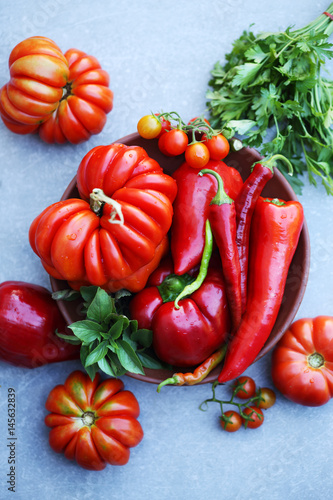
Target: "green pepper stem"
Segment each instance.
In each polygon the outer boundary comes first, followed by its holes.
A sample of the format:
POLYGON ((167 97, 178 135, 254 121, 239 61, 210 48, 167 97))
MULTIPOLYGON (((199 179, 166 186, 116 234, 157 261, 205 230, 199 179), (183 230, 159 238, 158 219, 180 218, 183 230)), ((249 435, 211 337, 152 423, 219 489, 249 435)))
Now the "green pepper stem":
POLYGON ((291 163, 286 157, 281 154, 276 154, 268 158, 266 158, 255 163, 251 168, 251 170, 253 169, 255 165, 259 163, 260 164, 265 166, 271 170, 273 173, 273 168, 275 167, 278 160, 279 160, 283 162, 287 165, 288 169, 288 173, 289 175, 293 175, 293 168, 291 163))
POLYGON ((179 383, 179 378, 176 374, 171 377, 166 379, 159 384, 157 388, 157 389, 158 394, 161 390, 163 386, 170 385, 178 385, 179 383))
POLYGON ((216 178, 218 184, 218 188, 216 194, 212 200, 210 204, 213 205, 232 204, 234 201, 227 194, 224 188, 223 180, 219 174, 213 170, 209 169, 203 169, 199 172, 198 176, 202 176, 205 174, 210 174, 216 178))
POLYGON ((197 278, 190 284, 185 287, 175 300, 174 305, 176 309, 180 309, 179 301, 186 296, 190 295, 200 288, 203 282, 206 277, 211 256, 213 247, 213 237, 211 228, 209 220, 207 218, 205 226, 205 244, 200 266, 199 272, 197 278))

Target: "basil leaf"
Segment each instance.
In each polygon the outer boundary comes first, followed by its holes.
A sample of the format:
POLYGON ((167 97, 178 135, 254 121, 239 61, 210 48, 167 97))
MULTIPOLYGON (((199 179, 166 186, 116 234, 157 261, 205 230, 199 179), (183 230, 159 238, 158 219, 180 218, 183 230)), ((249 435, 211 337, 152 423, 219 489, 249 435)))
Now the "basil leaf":
POLYGON ((56 300, 73 301, 78 299, 81 297, 80 292, 70 289, 66 289, 55 292, 52 293, 52 297, 55 301, 56 300))
POLYGON ((156 358, 155 358, 144 352, 140 352, 139 351, 138 356, 143 366, 143 367, 151 369, 166 369, 170 368, 170 367, 160 361, 156 358))
POLYGON ((125 374, 126 373, 126 369, 122 366, 117 356, 117 355, 112 352, 108 352, 107 355, 110 365, 117 377, 119 377, 125 374))
POLYGON ((91 380, 94 380, 95 377, 97 372, 98 372, 98 367, 97 363, 90 366, 85 366, 85 369, 91 380))
POLYGON ((130 344, 125 341, 120 339, 118 342, 119 349, 117 351, 117 355, 120 362, 124 368, 128 371, 132 373, 140 374, 144 374, 144 372, 141 361, 130 344))
POLYGON ((145 347, 149 347, 152 345, 153 337, 153 333, 151 330, 145 329, 140 329, 130 335, 130 339, 134 341, 145 347))
MULTIPOLYGON (((108 335, 109 333, 109 337, 110 337, 114 340, 118 339, 122 334, 123 332, 125 322, 125 318, 124 317, 120 317, 112 326, 109 330, 108 335)), ((127 323, 129 322, 127 318, 127 323)))
POLYGON ((103 372, 112 377, 117 377, 110 365, 110 364, 106 358, 107 357, 105 357, 98 361, 98 366, 103 372))
POLYGON ((64 339, 67 343, 74 345, 78 345, 81 344, 81 340, 74 335, 69 335, 63 334, 56 332, 56 335, 60 338, 64 339))
POLYGON ((85 362, 85 367, 89 366, 99 361, 103 358, 104 358, 107 353, 108 349, 108 341, 106 340, 98 344, 88 355, 85 362))
POLYGON ((80 360, 82 365, 85 366, 86 359, 89 353, 89 347, 85 345, 82 345, 80 351, 80 360))
POLYGON ((95 322, 102 323, 108 316, 113 308, 113 301, 111 297, 104 289, 98 288, 95 296, 87 310, 87 317, 92 320, 97 321, 95 322))
POLYGON ((97 339, 100 339, 100 333, 102 329, 101 325, 93 321, 87 320, 83 320, 75 322, 68 327, 72 330, 75 336, 85 343, 89 343, 97 339))
POLYGON ((97 292, 98 288, 97 286, 82 286, 80 289, 80 294, 85 302, 89 305, 93 300, 97 292))

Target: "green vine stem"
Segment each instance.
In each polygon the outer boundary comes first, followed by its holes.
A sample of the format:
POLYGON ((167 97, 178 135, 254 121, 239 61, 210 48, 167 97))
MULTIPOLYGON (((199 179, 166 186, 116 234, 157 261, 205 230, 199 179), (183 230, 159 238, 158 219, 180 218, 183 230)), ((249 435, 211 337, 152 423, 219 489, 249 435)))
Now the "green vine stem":
POLYGON ((219 404, 222 417, 223 419, 224 413, 224 409, 223 405, 231 405, 237 407, 239 414, 243 418, 245 422, 252 421, 251 415, 248 415, 243 411, 247 408, 251 408, 252 411, 257 414, 258 417, 261 421, 262 417, 259 411, 257 412, 253 407, 253 405, 257 405, 264 400, 261 394, 261 390, 259 387, 257 390, 256 395, 250 398, 246 401, 239 402, 235 401, 236 394, 242 389, 245 383, 246 382, 234 384, 232 395, 229 400, 223 400, 216 397, 216 387, 225 384, 221 384, 216 380, 212 385, 212 397, 207 399, 200 404, 199 409, 202 411, 206 411, 208 407, 208 403, 212 403, 211 402, 219 404))
POLYGON ((177 112, 174 111, 170 112, 164 112, 153 115, 161 122, 162 119, 169 121, 171 123, 171 127, 174 129, 176 128, 182 130, 186 133, 192 133, 192 141, 190 144, 197 142, 201 142, 196 139, 196 133, 200 133, 206 135, 208 139, 213 138, 211 137, 224 133, 220 130, 212 128, 210 124, 203 117, 199 117, 187 124, 183 121, 180 115, 177 112), (173 126, 173 121, 175 123, 173 126))

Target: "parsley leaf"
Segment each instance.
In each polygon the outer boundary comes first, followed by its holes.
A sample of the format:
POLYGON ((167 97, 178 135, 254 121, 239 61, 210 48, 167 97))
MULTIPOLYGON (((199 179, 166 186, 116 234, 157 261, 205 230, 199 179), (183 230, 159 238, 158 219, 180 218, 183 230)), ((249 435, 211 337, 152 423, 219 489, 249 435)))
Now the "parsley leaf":
MULTIPOLYGON (((269 32, 256 35, 251 31, 246 31, 233 43, 231 52, 225 55, 225 63, 217 62, 213 68, 206 97, 212 126, 224 130, 229 139, 236 134, 241 136, 244 145, 258 148, 262 154, 281 154, 289 159, 294 169, 294 176, 286 176, 296 192, 301 193, 302 177, 306 172, 310 181, 315 186, 320 179, 328 194, 333 195, 333 81, 323 77, 321 71, 326 59, 333 59, 332 43, 328 40, 333 31, 333 22, 326 14, 322 14, 304 28, 295 30, 289 27, 284 31, 275 33, 269 32)), ((327 9, 328 14, 333 14, 333 3, 327 9)), ((284 165, 279 165, 281 172, 286 174, 284 165)))

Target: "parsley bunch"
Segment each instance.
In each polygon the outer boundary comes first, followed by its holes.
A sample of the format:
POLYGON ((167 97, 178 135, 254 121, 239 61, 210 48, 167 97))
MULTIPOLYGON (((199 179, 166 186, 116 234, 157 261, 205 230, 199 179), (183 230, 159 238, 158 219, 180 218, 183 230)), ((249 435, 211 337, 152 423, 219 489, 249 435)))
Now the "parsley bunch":
MULTIPOLYGON (((223 66, 218 61, 214 67, 207 96, 212 126, 220 128, 231 137, 237 133, 244 136, 244 145, 259 148, 263 155, 281 154, 291 161, 294 171, 294 177, 286 176, 299 194, 303 184, 299 176, 307 171, 310 183, 316 185, 319 177, 329 194, 333 195, 333 82, 320 73, 326 58, 331 59, 333 55, 332 44, 328 42, 328 38, 333 32, 333 2, 325 12, 304 28, 296 30, 289 28, 284 32, 255 34, 250 31, 244 31, 240 38, 234 42, 231 52, 225 56, 227 62, 223 66), (273 135, 268 140, 267 135, 273 135)), ((285 167, 281 165, 280 170, 286 175, 285 167)))

